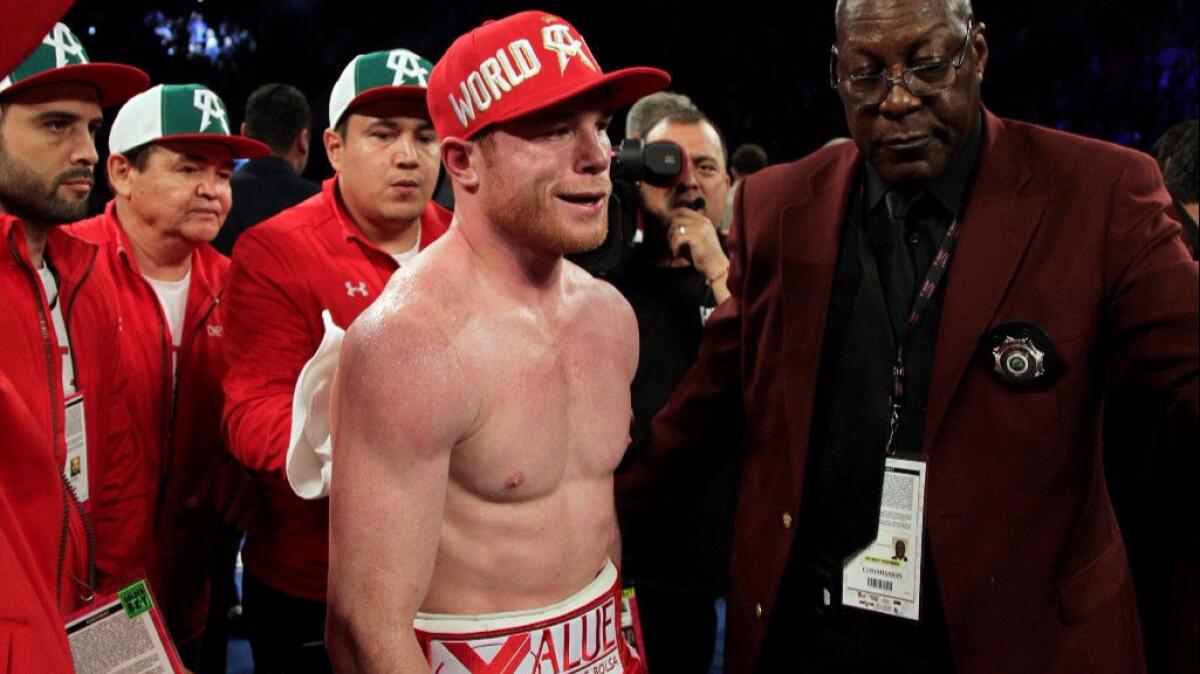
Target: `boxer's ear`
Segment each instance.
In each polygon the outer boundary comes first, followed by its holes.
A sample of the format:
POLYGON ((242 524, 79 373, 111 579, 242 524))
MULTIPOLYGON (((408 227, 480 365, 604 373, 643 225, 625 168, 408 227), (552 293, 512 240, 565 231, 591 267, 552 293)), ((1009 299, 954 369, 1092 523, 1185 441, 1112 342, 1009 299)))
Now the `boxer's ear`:
POLYGON ((448 174, 454 182, 459 184, 470 191, 477 190, 480 180, 478 165, 483 162, 482 151, 478 144, 470 141, 451 136, 441 140, 441 154, 442 162, 448 174))

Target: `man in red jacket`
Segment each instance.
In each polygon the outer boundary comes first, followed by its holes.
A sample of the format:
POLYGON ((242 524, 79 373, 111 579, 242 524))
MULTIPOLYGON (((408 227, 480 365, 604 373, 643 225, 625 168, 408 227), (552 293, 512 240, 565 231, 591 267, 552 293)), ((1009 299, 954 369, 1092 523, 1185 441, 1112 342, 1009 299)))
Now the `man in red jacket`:
POLYGON ((139 574, 148 535, 149 509, 143 480, 144 460, 129 436, 129 420, 124 397, 126 369, 116 348, 120 323, 108 278, 95 272, 96 247, 78 240, 55 227, 83 216, 97 158, 93 134, 102 122, 101 107, 122 101, 146 87, 149 78, 141 71, 124 65, 90 63, 82 45, 66 26, 57 24, 32 54, 0 82, 0 293, 6 310, 0 314, 0 371, 19 387, 15 391, 37 426, 28 433, 29 442, 7 441, 0 451, 6 457, 0 485, 21 526, 4 532, 11 539, 23 538, 33 556, 37 577, 64 616, 85 605, 101 590, 109 590, 139 574))
POLYGON ((225 428, 233 455, 257 473, 265 494, 264 515, 251 523, 243 552, 245 567, 243 606, 258 672, 330 671, 323 642, 328 558, 328 514, 326 501, 303 501, 292 492, 284 475, 294 388, 302 367, 315 353, 324 333, 321 311, 330 310, 334 324, 346 328, 379 294, 393 272, 447 231, 451 213, 431 202, 439 167, 439 143, 425 105, 426 80, 433 64, 408 50, 398 49, 355 56, 335 85, 330 97, 330 129, 323 134, 326 151, 337 174, 325 182, 321 193, 245 232, 236 244, 225 306, 225 336, 229 367, 225 380, 225 428))
POLYGON ((253 483, 248 473, 226 451, 220 433, 224 336, 219 305, 230 261, 210 246, 229 211, 232 199, 230 183, 234 158, 266 156, 270 148, 256 141, 232 134, 224 103, 214 92, 200 85, 158 85, 130 99, 117 114, 109 138, 108 178, 115 195, 101 215, 71 226, 68 231, 102 246, 96 266, 114 282, 123 323, 122 338, 130 368, 130 406, 135 434, 147 455, 155 534, 151 581, 184 664, 195 671, 206 617, 218 518, 244 530, 253 494, 253 483))

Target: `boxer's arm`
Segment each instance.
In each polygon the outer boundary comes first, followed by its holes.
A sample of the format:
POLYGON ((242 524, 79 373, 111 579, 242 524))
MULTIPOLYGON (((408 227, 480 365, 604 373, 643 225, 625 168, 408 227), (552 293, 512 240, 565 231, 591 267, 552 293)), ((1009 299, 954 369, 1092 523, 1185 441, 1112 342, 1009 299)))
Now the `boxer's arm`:
POLYGON ((377 305, 356 321, 344 340, 334 387, 332 440, 337 462, 332 478, 330 508, 330 551, 327 644, 337 672, 429 672, 414 635, 412 622, 428 589, 438 546, 452 448, 470 423, 472 404, 465 393, 464 376, 449 344, 431 326, 431 317, 412 320, 377 305))

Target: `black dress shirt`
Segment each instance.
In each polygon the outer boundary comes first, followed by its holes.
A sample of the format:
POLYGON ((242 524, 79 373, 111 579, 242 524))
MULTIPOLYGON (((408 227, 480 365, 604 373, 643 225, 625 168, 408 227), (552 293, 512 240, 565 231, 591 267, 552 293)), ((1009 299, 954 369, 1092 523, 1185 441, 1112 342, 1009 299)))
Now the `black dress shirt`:
MULTIPOLYGON (((909 212, 905 232, 895 232, 889 220, 883 197, 892 187, 868 161, 865 166, 864 208, 867 214, 866 227, 878 268, 880 282, 886 298, 890 285, 902 285, 916 289, 921 285, 952 221, 961 216, 977 162, 982 139, 982 119, 978 119, 974 130, 944 172, 932 181, 916 186, 918 199, 909 212), (891 247, 905 247, 912 261, 912 278, 905 283, 887 263, 891 247), (883 238, 877 235, 886 230, 890 235, 883 238)), ((943 291, 946 281, 944 277, 938 293, 910 341, 906 354, 906 395, 902 403, 896 441, 897 452, 921 452, 926 406, 943 291)), ((911 294, 900 317, 889 315, 893 344, 903 336, 894 326, 903 326, 913 305, 911 294)))

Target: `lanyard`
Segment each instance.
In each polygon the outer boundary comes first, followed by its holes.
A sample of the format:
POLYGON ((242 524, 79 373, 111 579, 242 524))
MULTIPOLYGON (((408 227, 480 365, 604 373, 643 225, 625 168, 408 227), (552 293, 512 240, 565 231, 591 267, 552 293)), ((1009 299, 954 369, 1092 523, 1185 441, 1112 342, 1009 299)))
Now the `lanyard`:
POLYGON ((894 453, 895 434, 898 427, 900 411, 905 392, 905 373, 904 359, 907 343, 925 316, 935 294, 949 265, 958 237, 960 226, 959 220, 955 218, 951 223, 932 262, 918 293, 914 300, 912 309, 907 320, 904 334, 898 341, 896 359, 892 369, 893 379, 892 383, 890 429, 884 452, 889 455, 894 453))

